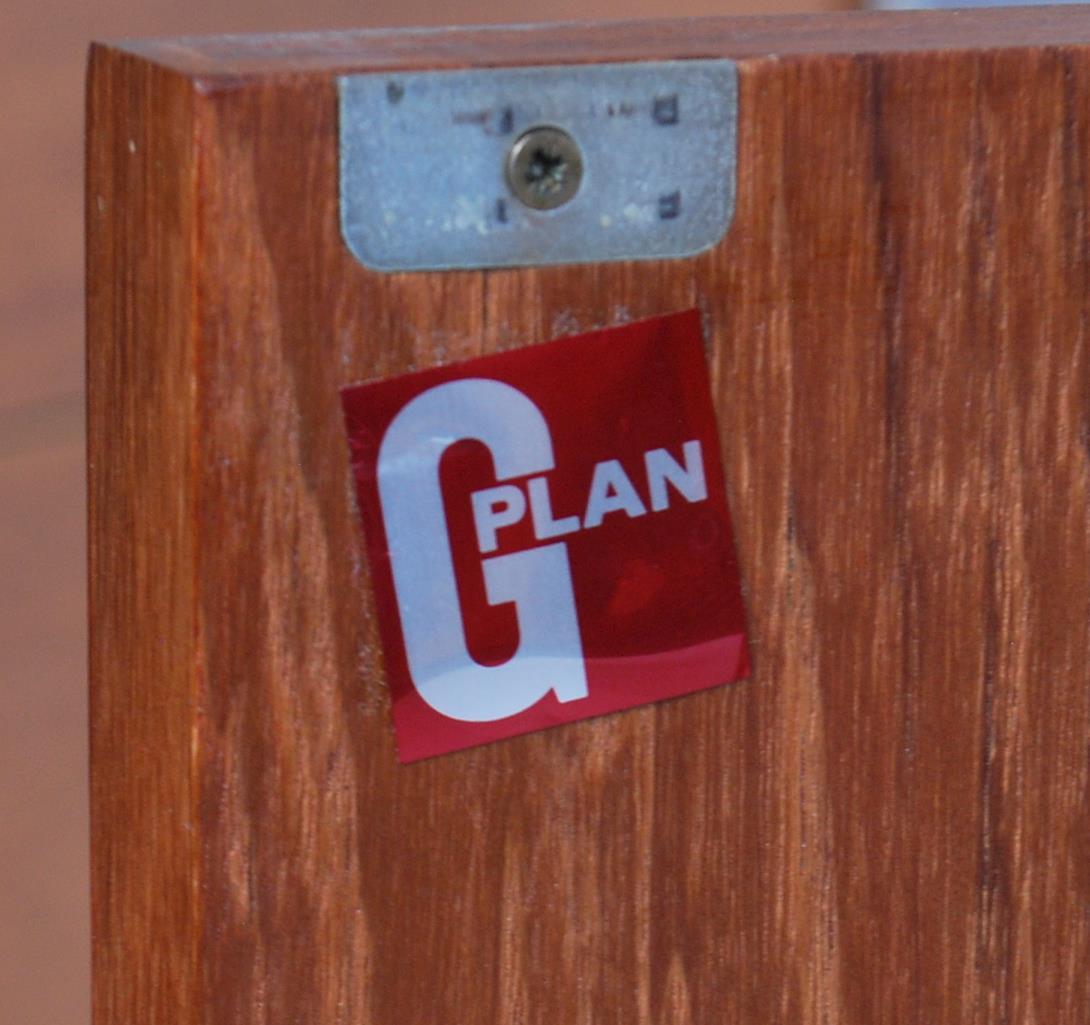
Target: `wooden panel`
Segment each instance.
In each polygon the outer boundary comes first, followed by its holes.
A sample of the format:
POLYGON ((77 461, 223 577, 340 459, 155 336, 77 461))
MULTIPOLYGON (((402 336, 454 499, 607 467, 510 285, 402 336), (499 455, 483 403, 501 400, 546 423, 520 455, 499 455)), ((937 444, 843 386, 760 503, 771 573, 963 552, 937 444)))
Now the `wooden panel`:
MULTIPOLYGON (((351 0, 232 0, 231 4, 213 0, 98 0, 92 5, 70 0, 41 0, 35 3, 6 2, 0 15, 0 70, 4 115, 0 123, 0 208, 4 229, 0 244, 0 347, 4 372, 0 377, 0 407, 68 393, 74 407, 83 388, 81 165, 84 66, 88 39, 223 32, 231 33, 321 28, 327 38, 337 37, 333 29, 411 25, 476 24, 499 21, 522 22, 587 18, 652 17, 663 12, 660 0, 552 0, 546 9, 533 0, 460 0, 455 6, 434 0, 372 0, 365 6, 351 0)), ((834 9, 855 6, 851 0, 681 0, 670 7, 674 16, 834 9)))
POLYGON ((807 54, 818 55, 924 53, 940 50, 1057 46, 1087 37, 1090 15, 1085 7, 1061 5, 1004 11, 998 16, 992 11, 853 12, 848 15, 816 14, 792 17, 774 16, 691 20, 572 23, 553 26, 527 25, 408 30, 394 33, 366 31, 144 40, 126 44, 126 50, 193 76, 210 75, 224 81, 232 76, 407 67, 574 62, 644 58, 716 56, 742 58, 807 54))
MULTIPOLYGON (((183 5, 171 0, 42 0, 0 4, 0 154, 0 520, 0 733, 0 849, 0 989, 3 1020, 25 1025, 86 1025, 90 1017, 90 958, 88 905, 85 501, 81 467, 84 461, 82 170, 84 88, 87 40, 95 35, 128 37, 157 34, 402 24, 541 20, 541 5, 525 0, 463 0, 454 9, 435 0, 375 0, 364 7, 351 0, 257 0, 188 0, 183 5)), ((553 0, 546 13, 551 18, 654 15, 656 0, 553 0)), ((684 15, 747 10, 752 0, 687 0, 671 10, 684 15)), ((762 11, 843 5, 822 0, 760 0, 762 11)))
POLYGON ((198 823, 196 762, 200 755, 200 659, 195 649, 195 593, 194 420, 191 400, 195 337, 192 332, 194 197, 192 90, 185 80, 128 56, 98 54, 91 67, 88 172, 88 412, 90 668, 93 1014, 96 1021, 197 1022, 201 1012, 199 982, 203 969, 199 928, 205 920, 198 867, 203 835, 198 823))
POLYGON ((240 79, 253 50, 188 44, 180 65, 170 45, 96 52, 92 106, 92 561, 97 1022, 103 1025, 169 1016, 183 1022, 524 1023, 1084 1023, 1090 1003, 1090 679, 1090 559, 1087 318, 1090 14, 1036 15, 1035 47, 1006 47, 1028 13, 898 17, 895 46, 885 19, 793 20, 752 33, 746 22, 619 28, 610 37, 538 30, 521 50, 502 32, 412 49, 396 36, 372 37, 306 74, 278 43, 240 79), (740 685, 409 766, 397 766, 336 391, 343 384, 697 304, 704 311, 754 645, 755 675, 740 685), (333 64, 386 65, 735 53, 742 42, 738 216, 722 245, 693 261, 382 277, 355 264, 338 236, 333 64))

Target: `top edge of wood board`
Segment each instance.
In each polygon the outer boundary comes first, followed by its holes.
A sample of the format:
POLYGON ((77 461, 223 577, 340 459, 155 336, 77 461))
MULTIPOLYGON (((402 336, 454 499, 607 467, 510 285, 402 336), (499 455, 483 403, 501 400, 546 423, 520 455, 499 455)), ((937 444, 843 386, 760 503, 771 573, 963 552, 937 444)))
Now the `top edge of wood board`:
POLYGON ((375 29, 132 40, 104 44, 185 75, 204 78, 415 69, 705 58, 751 59, 813 55, 850 55, 1055 47, 1069 48, 1090 45, 1090 5, 930 11, 856 11, 806 15, 729 17, 435 28, 375 29))

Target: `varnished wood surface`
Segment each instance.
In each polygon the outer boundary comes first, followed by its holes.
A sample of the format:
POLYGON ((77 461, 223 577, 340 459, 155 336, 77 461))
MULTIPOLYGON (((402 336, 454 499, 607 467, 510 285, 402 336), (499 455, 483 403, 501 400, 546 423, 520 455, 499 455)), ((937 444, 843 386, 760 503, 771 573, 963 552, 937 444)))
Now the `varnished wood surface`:
POLYGON ((93 968, 95 1021, 200 1021, 201 923, 207 921, 199 861, 204 839, 198 816, 197 761, 203 746, 195 613, 195 419, 190 398, 195 367, 193 238, 196 171, 193 159, 193 93, 174 77, 129 57, 92 66, 89 100, 91 139, 111 144, 89 146, 88 249, 88 454, 91 588, 90 698, 93 968))
MULTIPOLYGON (((1089 296, 1090 49, 1077 11, 1064 45, 993 48, 1026 14, 978 14, 982 45, 883 53, 878 28, 866 54, 786 53, 794 28, 741 62, 739 202, 730 235, 710 254, 679 262, 423 275, 378 276, 354 263, 338 236, 335 84, 328 71, 247 77, 217 89, 119 50, 98 49, 92 71, 90 199, 92 642, 97 1022, 550 1024, 1085 1023, 1090 1007, 1090 501, 1089 296), (405 767, 396 765, 379 651, 337 403, 341 384, 695 305, 704 312, 754 649, 754 677, 736 686, 405 767)), ((663 58, 686 54, 685 28, 617 29, 601 58, 631 54, 657 33, 663 58)), ((573 31, 535 42, 533 53, 560 52, 573 31)), ((963 23, 919 18, 923 34, 963 23)))
MULTIPOLYGON (((90 1018, 90 973, 87 793, 87 638, 83 375, 83 124, 87 45, 89 38, 440 23, 540 19, 542 10, 527 0, 463 0, 455 10, 434 0, 377 0, 364 6, 349 0, 233 0, 229 5, 210 0, 97 0, 90 4, 64 0, 0 3, 0 402, 0 867, 0 1022, 21 1025, 86 1025, 90 1018)), ((548 17, 627 17, 655 14, 655 0, 554 0, 548 17)), ((693 14, 723 10, 720 0, 685 0, 678 10, 693 14)), ((759 0, 762 11, 797 6, 789 0, 759 0)), ((731 10, 750 9, 752 0, 726 0, 731 10)), ((807 7, 829 6, 828 0, 806 0, 807 7)))
POLYGON ((432 28, 413 31, 366 31, 253 35, 133 41, 119 44, 130 51, 190 75, 239 76, 418 66, 447 66, 600 61, 606 54, 610 60, 703 57, 757 58, 775 55, 883 54, 970 49, 1056 46, 1090 38, 1090 6, 1066 6, 1009 8, 999 17, 987 10, 823 13, 754 17, 684 18, 672 21, 641 21, 512 26, 432 28))

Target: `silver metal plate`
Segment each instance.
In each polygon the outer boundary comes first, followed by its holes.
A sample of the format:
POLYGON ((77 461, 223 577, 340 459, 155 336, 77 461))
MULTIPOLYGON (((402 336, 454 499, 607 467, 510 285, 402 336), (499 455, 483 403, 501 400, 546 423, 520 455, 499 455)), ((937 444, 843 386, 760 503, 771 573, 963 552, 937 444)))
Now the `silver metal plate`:
POLYGON ((681 61, 358 75, 340 77, 340 193, 342 233, 351 251, 365 266, 385 271, 475 268, 687 257, 710 247, 724 236, 733 214, 736 172, 737 72, 728 60, 681 61), (535 211, 514 198, 504 173, 510 148, 527 129, 544 125, 557 126, 574 138, 583 154, 583 176, 576 197, 557 209, 535 211))

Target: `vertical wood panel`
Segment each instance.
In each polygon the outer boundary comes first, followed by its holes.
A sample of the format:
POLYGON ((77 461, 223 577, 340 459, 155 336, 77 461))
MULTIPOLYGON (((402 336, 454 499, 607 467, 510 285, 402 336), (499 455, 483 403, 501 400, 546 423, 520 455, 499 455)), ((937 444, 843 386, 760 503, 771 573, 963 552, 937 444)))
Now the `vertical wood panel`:
POLYGON ((88 212, 88 438, 92 807, 91 826, 95 845, 92 870, 93 1015, 96 1022, 155 1021, 197 1022, 202 953, 198 935, 205 916, 192 774, 201 750, 197 678, 202 669, 194 642, 194 564, 193 452, 192 254, 198 233, 193 210, 192 89, 185 79, 126 55, 96 49, 92 54, 89 97, 88 212))
MULTIPOLYGON (((153 760, 195 833, 190 860, 167 865, 200 881, 189 934, 202 1022, 704 1023, 1081 1022, 1089 1005, 1087 150, 1090 53, 1085 47, 974 48, 974 24, 998 33, 1023 14, 946 23, 965 33, 960 46, 888 53, 868 32, 835 52, 802 53, 817 30, 784 28, 783 43, 742 59, 738 216, 716 250, 687 261, 383 277, 355 265, 338 237, 334 83, 327 71, 205 80, 192 95, 197 207, 177 229, 194 246, 193 292, 132 293, 165 316, 188 312, 192 363, 177 364, 183 342, 151 359, 143 391, 120 391, 130 348, 97 335, 105 367, 96 387, 132 397, 91 451, 148 457, 138 432, 148 410, 170 453, 189 448, 185 464, 117 463, 125 518, 93 520, 101 548, 137 565, 160 544, 190 553, 173 578, 193 618, 136 620, 132 594, 157 597, 150 580, 99 561, 99 674, 107 674, 110 630, 137 621, 132 643, 143 660, 175 629, 193 675, 158 678, 162 696, 193 731, 185 757, 168 745, 153 760), (397 767, 336 391, 345 384, 695 305, 703 311, 754 645, 755 674, 745 683, 412 765, 397 767), (145 490, 187 480, 188 517, 145 504, 145 490), (198 705, 185 707, 185 679, 197 686, 198 705)), ((116 733, 118 713, 99 683, 99 906, 135 897, 109 873, 147 850, 122 843, 103 788, 133 743, 116 733)), ((127 726, 176 743, 161 709, 140 711, 127 726)), ((139 286, 129 259, 115 263, 118 289, 139 286)), ((709 45, 692 37, 661 51, 666 57, 709 45)), ((542 35, 541 47, 579 46, 577 37, 542 35)), ((114 962, 102 960, 103 993, 117 982, 114 962)), ((160 664, 134 661, 125 686, 160 664)), ((617 53, 647 46, 642 28, 617 53)), ((122 794, 151 800, 135 779, 122 794)))

